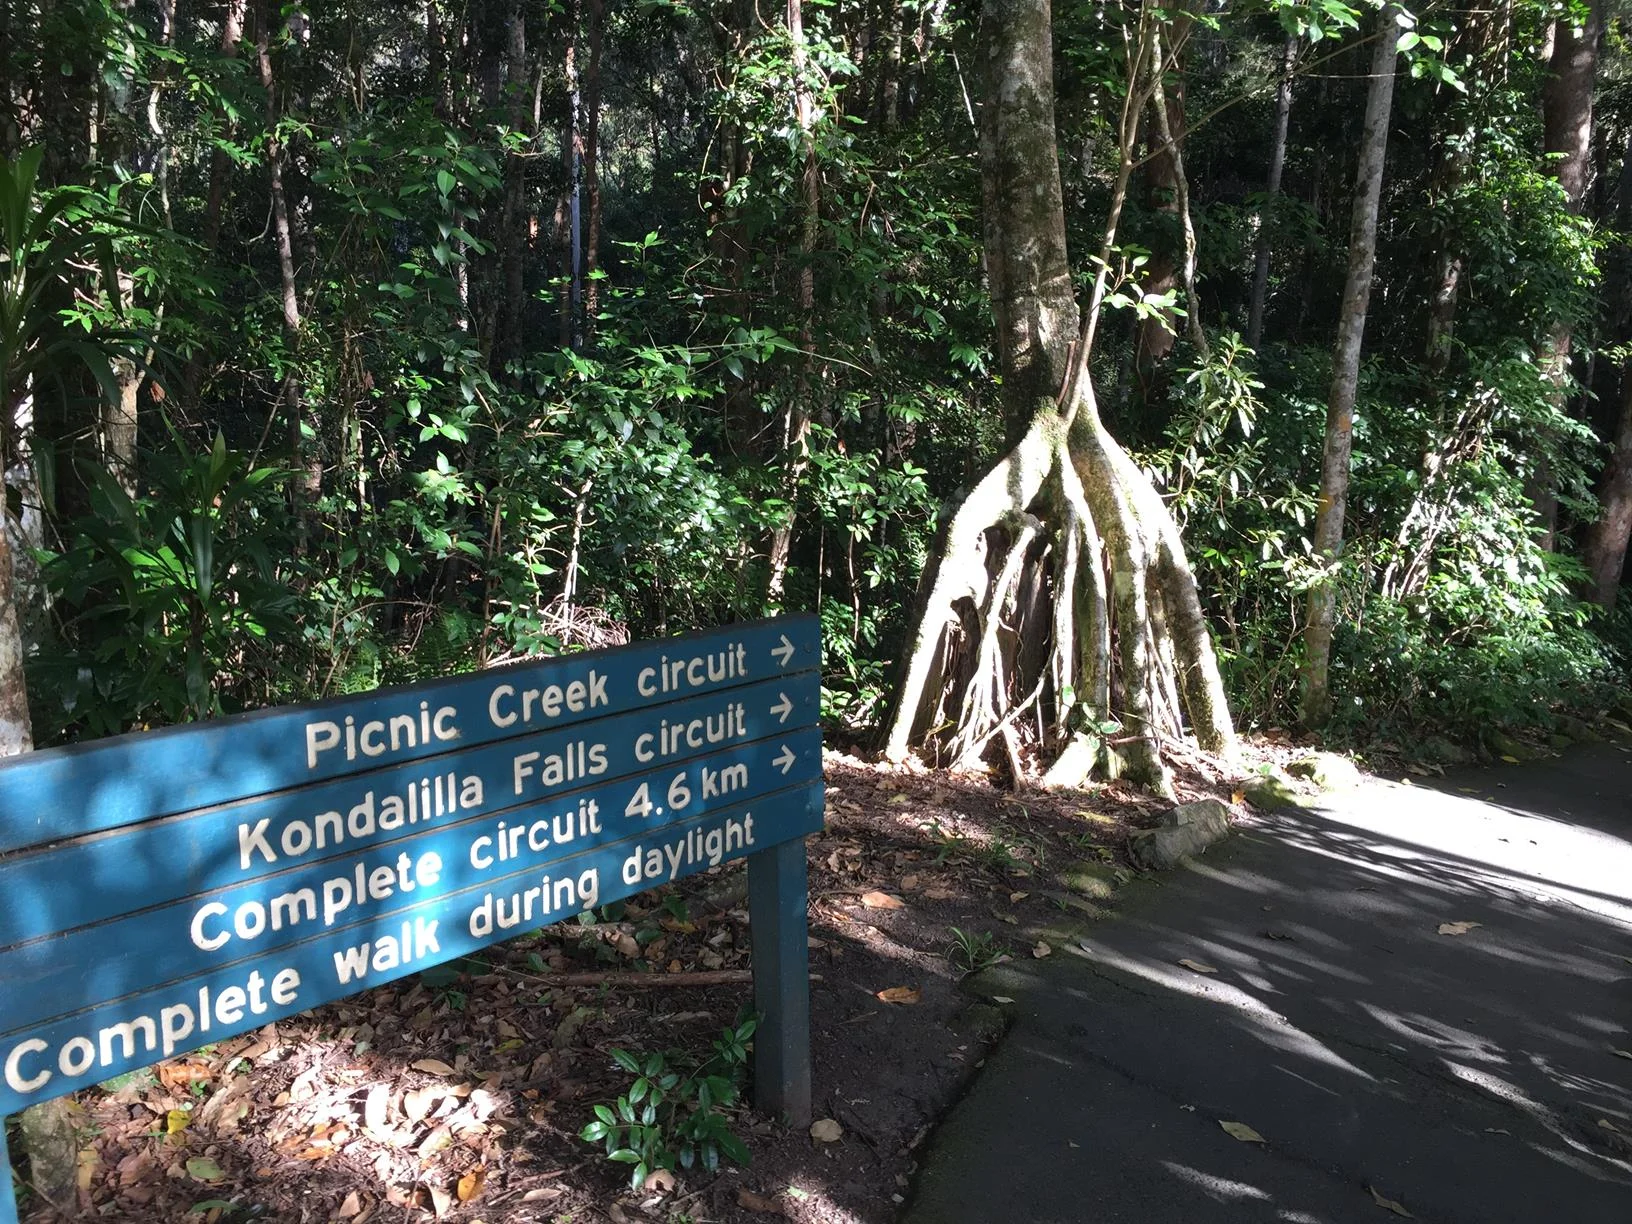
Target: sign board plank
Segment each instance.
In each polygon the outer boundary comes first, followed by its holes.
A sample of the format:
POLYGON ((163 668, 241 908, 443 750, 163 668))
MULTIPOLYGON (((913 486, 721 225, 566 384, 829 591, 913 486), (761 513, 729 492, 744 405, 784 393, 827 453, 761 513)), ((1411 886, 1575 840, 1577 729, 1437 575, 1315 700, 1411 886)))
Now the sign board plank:
MULTIPOLYGON (((810 727, 691 762, 444 825, 429 826, 371 852, 348 853, 219 888, 211 877, 179 900, 145 909, 131 907, 118 918, 0 950, 0 977, 9 994, 0 1007, 0 1035, 56 1016, 288 946, 322 931, 419 909, 424 903, 486 882, 496 888, 520 875, 560 879, 558 864, 590 848, 627 839, 675 818, 688 818, 821 777, 820 732, 810 727)), ((605 903, 573 888, 565 911, 549 906, 550 921, 605 903)), ((66 886, 55 873, 41 886, 60 896, 66 886)), ((149 867, 137 859, 138 875, 149 867)))
POLYGON ((808 994, 804 955, 804 836, 822 827, 818 621, 795 616, 402 688, 33 754, 0 765, 0 1107, 2 1114, 462 956, 507 938, 741 857, 749 860, 756 996, 765 1014, 756 1048, 756 1080, 766 1107, 793 1117, 809 1109, 808 994))
MULTIPOLYGON (((785 728, 815 726, 820 698, 817 672, 806 672, 648 710, 625 713, 577 727, 539 733, 146 823, 0 859, 0 947, 114 918, 124 913, 309 865, 342 854, 355 855, 392 846, 423 830, 501 813, 519 803, 665 766, 676 774, 698 755, 776 735, 785 728), (698 731, 696 748, 686 741, 688 730, 698 731)), ((708 797, 701 774, 692 798, 708 797)))
MULTIPOLYGON (((13 1033, 0 1040, 0 1113, 8 1113, 142 1066, 477 951, 497 941, 546 924, 545 915, 526 916, 529 890, 536 907, 541 886, 536 871, 480 883, 407 911, 361 922, 282 949, 13 1033)), ((682 878, 721 862, 802 838, 823 826, 823 787, 813 781, 742 807, 726 809, 585 851, 554 865, 552 886, 594 875, 601 905, 682 878)))
POLYGON ((580 655, 564 656, 399 688, 36 752, 0 764, 0 853, 355 773, 368 768, 417 760, 530 732, 556 728, 814 668, 819 659, 819 626, 809 616, 778 619, 580 655))

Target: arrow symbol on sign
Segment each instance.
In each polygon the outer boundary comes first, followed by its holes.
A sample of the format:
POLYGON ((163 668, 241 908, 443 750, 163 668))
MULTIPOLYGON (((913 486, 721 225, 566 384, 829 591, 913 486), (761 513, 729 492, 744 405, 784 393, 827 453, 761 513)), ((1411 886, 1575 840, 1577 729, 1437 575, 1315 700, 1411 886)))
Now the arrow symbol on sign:
POLYGON ((781 754, 774 758, 772 763, 780 767, 781 772, 785 776, 796 761, 795 755, 788 746, 783 745, 781 754))
POLYGON ((779 692, 780 702, 770 707, 770 712, 779 716, 779 723, 785 723, 787 718, 793 709, 793 704, 787 694, 779 692))
POLYGON ((779 658, 779 666, 785 667, 794 655, 796 648, 785 633, 780 636, 781 645, 772 649, 770 653, 779 658))

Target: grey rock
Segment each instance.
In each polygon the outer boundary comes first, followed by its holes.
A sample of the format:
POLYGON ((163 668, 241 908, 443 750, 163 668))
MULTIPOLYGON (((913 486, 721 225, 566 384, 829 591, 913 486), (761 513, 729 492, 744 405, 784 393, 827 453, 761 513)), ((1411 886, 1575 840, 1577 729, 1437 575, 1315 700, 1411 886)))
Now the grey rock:
POLYGON ((1069 864, 1060 872, 1058 878, 1061 884, 1073 892, 1089 899, 1102 901, 1110 899, 1126 877, 1126 873, 1110 864, 1091 861, 1082 861, 1069 864))
POLYGON ((1303 778, 1311 782, 1324 791, 1344 790, 1354 788, 1360 784, 1361 776, 1359 769, 1350 759, 1339 754, 1327 752, 1316 752, 1292 762, 1287 767, 1287 772, 1295 777, 1303 778))
POLYGON ((1578 718, 1571 716, 1564 716, 1558 719, 1558 733, 1575 742, 1584 743, 1604 743, 1604 736, 1592 725, 1578 718))
POLYGON ((1499 757, 1521 762, 1535 759, 1536 755, 1534 750, 1511 735, 1499 729, 1492 728, 1485 731, 1484 738, 1487 746, 1499 757))
POLYGON ((1130 845, 1130 854, 1138 865, 1148 870, 1166 870, 1183 859, 1200 853, 1229 833, 1228 809, 1216 799, 1207 799, 1179 806, 1165 813, 1157 827, 1137 834, 1130 845))
POLYGON ((1451 767, 1457 767, 1472 764, 1476 758, 1472 752, 1444 736, 1433 735, 1424 740, 1420 747, 1420 755, 1429 762, 1451 767))
POLYGON ((1289 810, 1302 810, 1311 806, 1310 800, 1296 789, 1287 778, 1276 775, 1261 775, 1251 779, 1243 787, 1244 798, 1253 806, 1263 811, 1289 810))
POLYGON ((1008 1017, 1000 1006, 983 1002, 976 1002, 969 1005, 951 1019, 951 1028, 960 1035, 982 1043, 989 1043, 1001 1037, 1008 1027, 1008 1017))

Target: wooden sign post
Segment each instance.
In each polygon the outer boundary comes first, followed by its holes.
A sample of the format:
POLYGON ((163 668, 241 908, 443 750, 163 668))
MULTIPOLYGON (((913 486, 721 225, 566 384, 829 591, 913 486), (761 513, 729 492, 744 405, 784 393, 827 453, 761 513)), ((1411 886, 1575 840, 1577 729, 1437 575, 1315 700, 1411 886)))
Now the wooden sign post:
MULTIPOLYGON (((232 1036, 739 857, 747 858, 756 1009, 754 1076, 757 1107, 801 1127, 810 1120, 810 1079, 805 837, 823 826, 817 621, 788 617, 593 653, 556 657, 429 683, 28 754, 0 766, 0 1116, 232 1036)), ((14 1199, 0 1191, 0 1224, 15 1224, 14 1199)))

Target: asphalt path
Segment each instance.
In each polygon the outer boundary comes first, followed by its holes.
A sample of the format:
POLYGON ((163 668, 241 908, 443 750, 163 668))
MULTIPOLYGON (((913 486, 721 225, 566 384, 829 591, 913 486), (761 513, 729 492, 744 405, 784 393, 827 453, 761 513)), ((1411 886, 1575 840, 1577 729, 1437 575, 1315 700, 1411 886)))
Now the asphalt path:
POLYGON ((1256 819, 1193 864, 1125 888, 1115 916, 1047 959, 1002 967, 979 980, 1014 1015, 1009 1033, 933 1140, 904 1218, 912 1224, 1272 1221, 1278 1224, 1330 1224, 1412 1218, 1431 1224, 1632 1224, 1632 751, 1610 743, 1576 749, 1555 760, 1470 773, 1421 786, 1374 781, 1323 801, 1320 810, 1256 819), (1220 1123, 1250 1127, 1233 1138, 1220 1123))

